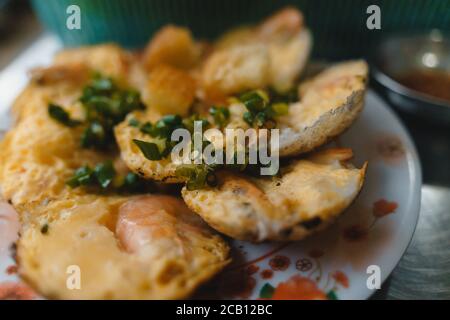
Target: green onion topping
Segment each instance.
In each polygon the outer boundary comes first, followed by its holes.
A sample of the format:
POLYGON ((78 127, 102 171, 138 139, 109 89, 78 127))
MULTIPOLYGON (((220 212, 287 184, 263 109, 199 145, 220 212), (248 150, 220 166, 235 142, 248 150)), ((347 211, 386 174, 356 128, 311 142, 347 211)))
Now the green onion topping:
POLYGON ((214 168, 210 166, 204 164, 200 165, 190 164, 185 164, 177 167, 175 174, 178 176, 183 177, 187 179, 186 186, 187 190, 194 190, 203 188, 207 186, 213 187, 217 185, 217 178, 214 171, 214 168))
POLYGON ((244 105, 248 111, 243 114, 243 120, 251 126, 262 127, 272 127, 274 124, 275 118, 280 116, 287 115, 289 107, 288 103, 291 100, 282 101, 280 95, 276 96, 276 99, 272 99, 266 91, 260 90, 255 90, 244 93, 238 98, 244 105))
POLYGON ((145 109, 145 105, 141 102, 139 93, 137 91, 128 89, 122 89, 110 78, 99 75, 96 75, 93 79, 83 90, 82 95, 79 99, 83 106, 85 114, 85 118, 83 122, 70 119, 69 115, 65 110, 60 107, 50 103, 48 109, 49 115, 54 119, 70 127, 83 124, 85 128, 81 137, 81 146, 85 148, 108 149, 115 145, 115 141, 113 131, 114 126, 125 119, 126 115, 132 111, 145 109))
POLYGON ((64 125, 65 125, 69 127, 73 127, 78 125, 82 122, 78 120, 71 119, 69 113, 66 111, 60 106, 50 103, 48 107, 48 112, 51 118, 52 118, 64 125))
POLYGON ((230 112, 228 108, 222 106, 216 107, 218 106, 214 106, 210 108, 209 112, 212 117, 213 115, 214 121, 220 128, 224 128, 228 122, 230 117, 230 112))
POLYGON ((156 160, 161 160, 163 157, 163 152, 160 151, 160 149, 156 143, 152 142, 148 142, 136 139, 133 139, 133 141, 139 148, 145 157, 146 158, 153 161, 156 160))
POLYGON ((153 183, 143 179, 134 173, 129 173, 124 176, 118 176, 111 161, 107 161, 102 163, 97 164, 93 169, 86 165, 76 170, 74 174, 66 183, 68 185, 73 188, 83 186, 98 187, 105 190, 110 190, 112 189, 121 192, 129 193, 140 192, 145 192, 152 191, 154 187, 153 183))

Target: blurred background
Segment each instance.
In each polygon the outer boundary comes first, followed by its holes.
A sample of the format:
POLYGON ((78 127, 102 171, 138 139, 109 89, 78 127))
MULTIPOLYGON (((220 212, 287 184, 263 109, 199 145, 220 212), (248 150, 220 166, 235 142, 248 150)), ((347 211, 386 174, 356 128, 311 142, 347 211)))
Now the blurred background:
MULTIPOLYGON (((155 30, 168 22, 190 27, 198 38, 212 38, 225 29, 239 24, 255 22, 268 15, 275 10, 288 4, 298 6, 305 14, 306 22, 314 34, 314 46, 313 59, 328 60, 363 57, 371 61, 372 75, 371 84, 387 101, 400 117, 411 134, 418 149, 423 171, 422 203, 421 214, 416 232, 408 251, 381 290, 374 295, 372 299, 450 299, 450 186, 450 101, 403 86, 394 75, 398 67, 439 71, 439 77, 435 76, 419 81, 439 84, 442 96, 447 96, 450 91, 450 0, 345 0, 341 1, 325 0, 276 0, 230 0, 226 1, 186 0, 136 0, 132 1, 114 0, 0 0, 0 74, 19 57, 22 52, 40 40, 50 38, 52 48, 108 41, 115 41, 131 48, 143 46, 155 30), (82 11, 82 30, 67 30, 65 9, 72 4, 78 4, 82 11), (367 6, 377 4, 381 9, 381 30, 369 30, 366 26, 367 6)), ((27 59, 38 59, 40 52, 35 51, 27 59)))

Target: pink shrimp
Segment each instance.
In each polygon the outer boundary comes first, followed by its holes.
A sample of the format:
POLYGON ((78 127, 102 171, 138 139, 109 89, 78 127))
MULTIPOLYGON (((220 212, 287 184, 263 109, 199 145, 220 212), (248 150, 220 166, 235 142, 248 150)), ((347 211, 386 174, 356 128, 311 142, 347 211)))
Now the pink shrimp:
POLYGON ((258 30, 258 34, 261 38, 266 39, 271 38, 274 36, 283 35, 291 35, 295 34, 300 31, 303 26, 303 16, 301 12, 297 9, 293 7, 287 7, 280 10, 273 15, 268 18, 260 24, 258 30))
POLYGON ((189 210, 183 201, 173 196, 161 195, 148 195, 131 199, 125 203, 120 207, 118 221, 116 227, 116 234, 123 248, 128 252, 152 256, 164 253, 170 252, 174 254, 186 256, 189 251, 190 239, 205 232, 205 225, 201 219, 189 210))

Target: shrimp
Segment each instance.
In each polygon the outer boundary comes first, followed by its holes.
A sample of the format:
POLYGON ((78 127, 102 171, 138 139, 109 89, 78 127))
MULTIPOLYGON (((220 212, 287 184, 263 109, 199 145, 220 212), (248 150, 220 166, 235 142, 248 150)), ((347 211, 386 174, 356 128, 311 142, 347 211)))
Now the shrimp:
POLYGON ((24 226, 17 252, 22 274, 46 296, 65 299, 178 299, 189 297, 198 286, 218 273, 229 263, 229 248, 226 242, 185 206, 182 200, 172 196, 156 195, 132 196, 128 197, 109 195, 84 195, 73 198, 51 201, 47 205, 32 209, 32 214, 36 217, 42 212, 47 216, 41 218, 50 225, 46 233, 42 233, 41 219, 29 224, 24 226), (83 271, 82 286, 81 290, 66 290, 66 269, 69 264, 77 265, 83 271), (64 211, 64 217, 59 216, 64 211))
POLYGON ((216 43, 216 50, 206 60, 202 69, 202 81, 207 97, 213 100, 217 97, 231 95, 239 92, 271 86, 280 92, 285 92, 294 87, 295 81, 303 70, 309 56, 311 48, 311 36, 307 28, 303 26, 303 14, 294 7, 288 7, 276 13, 255 27, 246 27, 230 31, 216 43))
POLYGON ((182 200, 172 196, 162 195, 148 195, 131 199, 122 205, 119 210, 118 221, 116 227, 116 234, 120 243, 125 251, 147 257, 155 257, 163 255, 172 254, 177 256, 186 257, 190 255, 196 239, 208 235, 208 228, 198 216, 191 212, 182 200))
POLYGON ((41 67, 32 69, 30 73, 33 81, 39 85, 56 85, 61 83, 74 84, 78 85, 84 83, 88 79, 89 71, 88 67, 82 63, 74 63, 72 64, 58 65, 54 65, 49 67, 43 68, 41 67))
POLYGON ((244 26, 230 30, 221 36, 215 44, 216 49, 226 49, 251 43, 284 40, 299 33, 304 28, 304 21, 302 13, 297 9, 293 7, 287 7, 280 10, 257 25, 255 26, 244 26))
POLYGON ((247 90, 265 87, 268 83, 268 79, 270 68, 270 63, 269 54, 267 48, 262 44, 253 44, 238 46, 214 52, 206 61, 203 67, 202 74, 202 81, 208 96, 220 96, 219 92, 225 96, 247 90))
POLYGON ((270 39, 283 35, 287 35, 291 36, 296 34, 302 29, 304 21, 302 13, 297 9, 293 7, 286 7, 265 20, 259 26, 257 32, 259 37, 263 39, 270 39))
POLYGON ((270 77, 272 86, 279 92, 285 92, 293 87, 296 80, 304 68, 309 56, 312 41, 310 33, 304 26, 303 16, 301 12, 295 8, 291 7, 286 7, 264 21, 257 27, 257 37, 262 41, 268 43, 271 63, 270 77))
POLYGON ((207 226, 199 216, 190 211, 182 200, 173 196, 163 195, 147 195, 129 199, 119 208, 118 219, 116 227, 116 235, 123 250, 132 256, 130 260, 137 260, 148 270, 155 296, 159 298, 164 297, 185 297, 200 284, 213 276, 229 263, 229 249, 226 243, 207 226))
POLYGON ((106 76, 112 77, 126 84, 132 62, 132 57, 133 56, 117 45, 113 44, 104 44, 95 46, 64 50, 56 54, 54 61, 54 65, 61 65, 84 64, 90 69, 101 73, 106 76))

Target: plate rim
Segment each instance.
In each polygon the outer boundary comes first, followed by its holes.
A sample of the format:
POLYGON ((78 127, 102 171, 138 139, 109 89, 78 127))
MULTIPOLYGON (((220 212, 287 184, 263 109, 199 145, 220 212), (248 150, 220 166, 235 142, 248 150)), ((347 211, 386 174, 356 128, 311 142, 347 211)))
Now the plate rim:
POLYGON ((383 99, 372 87, 368 87, 367 94, 373 96, 395 121, 400 129, 404 134, 410 155, 410 159, 407 158, 407 162, 408 170, 411 174, 411 181, 409 188, 411 196, 411 207, 415 211, 410 211, 409 214, 414 213, 413 222, 408 225, 409 229, 406 235, 402 236, 404 240, 399 244, 398 254, 395 262, 388 266, 389 270, 382 273, 380 289, 372 290, 366 288, 366 295, 361 299, 369 299, 382 288, 388 278, 397 266, 409 247, 413 239, 417 226, 420 214, 422 189, 422 168, 417 149, 409 131, 396 113, 392 109, 388 102, 383 99))

